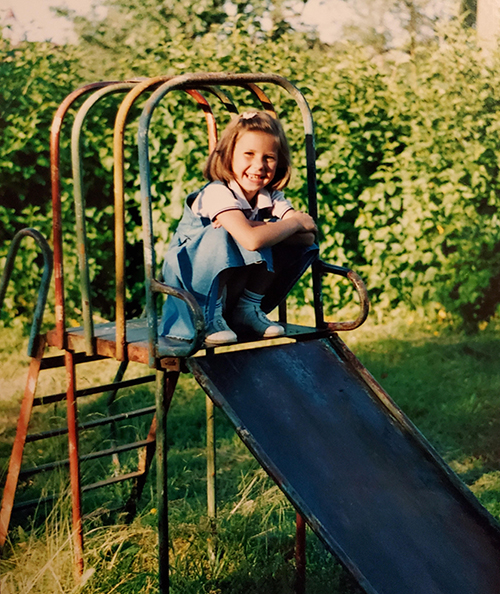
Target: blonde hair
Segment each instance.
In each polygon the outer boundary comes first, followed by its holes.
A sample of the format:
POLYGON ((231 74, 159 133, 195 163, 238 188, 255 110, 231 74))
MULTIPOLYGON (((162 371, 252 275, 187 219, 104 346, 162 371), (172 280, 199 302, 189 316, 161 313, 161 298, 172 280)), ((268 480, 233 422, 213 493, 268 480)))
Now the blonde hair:
POLYGON ((278 190, 286 187, 290 179, 291 173, 291 160, 288 142, 281 124, 278 119, 272 117, 269 113, 261 111, 248 111, 234 117, 223 132, 214 150, 210 155, 205 166, 203 173, 206 179, 210 181, 218 181, 229 182, 235 178, 232 169, 232 161, 235 145, 239 138, 247 131, 257 131, 269 134, 275 138, 277 142, 278 161, 275 176, 268 186, 272 189, 278 190))

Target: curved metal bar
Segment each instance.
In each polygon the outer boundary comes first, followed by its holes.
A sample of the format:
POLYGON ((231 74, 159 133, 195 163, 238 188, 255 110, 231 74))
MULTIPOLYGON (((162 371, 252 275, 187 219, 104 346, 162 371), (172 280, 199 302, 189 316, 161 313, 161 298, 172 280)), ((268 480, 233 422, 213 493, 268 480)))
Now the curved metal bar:
POLYGON ((203 109, 207 125, 209 142, 208 141, 209 148, 209 152, 212 152, 215 148, 217 141, 217 127, 216 123, 215 118, 211 109, 210 105, 206 99, 199 91, 192 89, 187 89, 186 92, 195 99, 199 106, 203 109))
POLYGON ((356 329, 364 323, 369 313, 369 296, 365 284, 359 275, 355 272, 347 268, 318 261, 321 268, 321 274, 324 275, 330 273, 342 276, 347 279, 352 283, 358 294, 360 301, 360 312, 357 318, 353 321, 341 322, 327 322, 326 326, 331 332, 342 331, 347 331, 356 329))
POLYGON ((54 116, 52 123, 50 137, 51 179, 51 185, 53 220, 53 239, 55 286, 56 346, 62 350, 65 346, 65 319, 64 296, 64 282, 62 236, 61 194, 60 181, 60 133, 64 119, 70 107, 77 99, 91 91, 114 83, 116 81, 103 81, 85 85, 77 89, 68 95, 59 106, 54 116))
POLYGON ((116 358, 121 361, 126 360, 126 332, 125 309, 125 241, 124 154, 124 133, 127 117, 132 106, 139 96, 146 91, 166 81, 170 80, 170 76, 158 76, 138 83, 126 96, 119 107, 115 120, 113 143, 114 167, 114 202, 115 224, 115 269, 116 285, 115 289, 116 309, 115 316, 116 328, 116 358))
POLYGON ((26 228, 19 231, 13 238, 7 257, 6 264, 0 282, 0 311, 2 308, 7 288, 13 269, 15 259, 21 239, 26 236, 32 237, 37 243, 42 251, 44 262, 44 267, 32 324, 29 338, 28 349, 28 357, 35 357, 37 350, 36 340, 40 332, 45 307, 53 268, 53 254, 46 239, 37 229, 26 228))
POLYGON ((148 134, 150 122, 155 108, 161 99, 170 91, 176 89, 200 88, 209 85, 225 85, 240 86, 250 83, 271 83, 282 87, 293 97, 301 110, 306 138, 306 156, 308 176, 309 213, 317 219, 316 190, 316 172, 313 124, 312 115, 304 96, 294 85, 279 75, 255 74, 239 74, 199 73, 178 76, 162 84, 153 94, 147 102, 140 117, 138 138, 141 190, 141 205, 143 225, 144 248, 148 326, 153 343, 157 341, 157 315, 152 292, 147 289, 151 285, 155 268, 155 258, 153 240, 153 230, 150 193, 150 174, 148 144, 148 134))
POLYGON ((256 96, 262 105, 263 109, 271 115, 276 118, 277 116, 276 111, 271 101, 268 97, 255 83, 249 83, 243 86, 248 89, 254 96, 256 96))
MULTIPOLYGON (((116 116, 114 132, 114 189, 115 211, 115 256, 116 278, 116 358, 123 361, 126 357, 125 287, 125 226, 124 163, 124 133, 127 116, 133 104, 142 93, 172 78, 163 76, 145 80, 132 89, 121 104, 116 116)), ((202 108, 204 112, 208 130, 209 142, 209 151, 214 150, 217 138, 217 129, 215 119, 207 101, 197 90, 186 90, 197 102, 202 108)), ((157 332, 149 342, 150 359, 154 356, 157 332)), ((213 91, 207 87, 207 91, 213 91)))
POLYGON ((188 357, 200 349, 203 343, 205 335, 205 325, 203 312, 194 297, 188 292, 184 290, 175 288, 160 282, 153 278, 150 285, 153 292, 166 294, 180 299, 184 301, 188 307, 195 331, 194 339, 188 345, 184 351, 178 351, 175 356, 182 357, 188 357))
POLYGON ((218 98, 228 112, 235 115, 238 114, 238 110, 233 102, 232 97, 223 91, 218 87, 210 86, 206 86, 208 87, 203 87, 203 90, 209 92, 218 98))
POLYGON ((73 124, 71 142, 75 212, 77 239, 77 248, 80 276, 80 285, 85 344, 85 349, 88 355, 93 355, 95 350, 93 342, 94 334, 90 285, 90 278, 87 253, 85 202, 83 191, 83 181, 81 151, 81 133, 85 118, 92 107, 102 98, 110 94, 131 90, 137 83, 125 82, 106 86, 93 93, 81 106, 76 116, 73 124))

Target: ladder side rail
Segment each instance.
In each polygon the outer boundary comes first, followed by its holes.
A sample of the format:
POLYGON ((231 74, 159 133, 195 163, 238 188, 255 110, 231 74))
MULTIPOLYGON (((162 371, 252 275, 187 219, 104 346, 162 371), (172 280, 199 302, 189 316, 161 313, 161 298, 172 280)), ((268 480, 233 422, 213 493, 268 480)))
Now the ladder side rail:
POLYGON ((42 337, 38 342, 36 355, 31 359, 28 373, 28 377, 23 398, 21 405, 21 409, 14 442, 10 459, 6 481, 2 497, 2 502, 0 512, 0 550, 4 545, 7 537, 10 520, 14 503, 14 499, 21 470, 22 459, 31 415, 34 396, 36 390, 41 361, 45 348, 45 339, 42 337))

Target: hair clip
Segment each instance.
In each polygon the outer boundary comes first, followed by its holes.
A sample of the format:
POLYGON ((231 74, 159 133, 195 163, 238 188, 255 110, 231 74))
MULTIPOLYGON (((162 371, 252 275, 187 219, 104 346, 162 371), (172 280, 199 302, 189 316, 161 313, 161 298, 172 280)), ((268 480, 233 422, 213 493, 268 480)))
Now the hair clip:
POLYGON ((258 114, 258 112, 254 111, 246 111, 240 114, 240 119, 242 119, 246 120, 251 119, 257 116, 258 114))

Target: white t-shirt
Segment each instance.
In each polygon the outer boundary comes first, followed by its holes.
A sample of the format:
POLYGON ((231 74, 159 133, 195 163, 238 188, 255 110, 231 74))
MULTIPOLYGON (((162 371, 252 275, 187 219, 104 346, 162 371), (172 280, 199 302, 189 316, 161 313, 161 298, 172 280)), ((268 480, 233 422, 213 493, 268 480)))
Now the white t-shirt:
POLYGON ((256 220, 260 210, 267 210, 266 216, 276 217, 281 219, 288 210, 293 210, 293 206, 284 196, 283 192, 276 190, 270 192, 266 189, 261 189, 257 195, 254 208, 251 207, 238 183, 233 180, 227 186, 223 182, 217 181, 212 182, 205 186, 199 193, 190 207, 197 216, 208 218, 213 221, 220 213, 230 210, 241 210, 249 220, 256 220))

